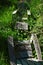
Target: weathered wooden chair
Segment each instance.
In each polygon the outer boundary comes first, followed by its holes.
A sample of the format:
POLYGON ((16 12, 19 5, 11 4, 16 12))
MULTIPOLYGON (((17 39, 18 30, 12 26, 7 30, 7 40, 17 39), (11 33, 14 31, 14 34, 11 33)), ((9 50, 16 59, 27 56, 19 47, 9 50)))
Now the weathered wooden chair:
MULTIPOLYGON (((30 40, 23 40, 22 42, 20 41, 15 42, 13 41, 13 37, 9 36, 8 39, 8 47, 10 59, 10 64, 13 65, 43 65, 43 63, 41 55, 41 51, 39 46, 39 42, 38 42, 36 34, 32 34, 30 40), (37 57, 39 59, 34 59, 32 54, 32 50, 31 46, 32 40, 36 51, 37 57)), ((21 23, 18 22, 15 27, 15 29, 26 30, 28 30, 28 24, 23 22, 24 23, 19 22, 21 23)))

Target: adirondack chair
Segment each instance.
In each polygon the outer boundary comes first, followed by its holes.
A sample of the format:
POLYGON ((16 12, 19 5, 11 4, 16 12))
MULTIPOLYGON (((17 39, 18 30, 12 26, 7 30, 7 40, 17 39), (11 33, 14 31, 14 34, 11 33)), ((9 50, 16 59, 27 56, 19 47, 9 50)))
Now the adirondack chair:
MULTIPOLYGON (((14 40, 13 42, 13 37, 11 36, 8 37, 8 47, 10 60, 10 65, 43 65, 43 63, 41 55, 41 51, 39 46, 39 42, 38 42, 36 34, 32 34, 30 40, 26 40, 20 41, 19 40, 15 42, 14 40), (31 44, 32 40, 37 54, 38 59, 33 58, 32 51, 31 44)), ((18 22, 15 27, 15 29, 26 30, 24 31, 28 30, 28 24, 23 22, 24 23, 20 22, 21 23, 18 22)))

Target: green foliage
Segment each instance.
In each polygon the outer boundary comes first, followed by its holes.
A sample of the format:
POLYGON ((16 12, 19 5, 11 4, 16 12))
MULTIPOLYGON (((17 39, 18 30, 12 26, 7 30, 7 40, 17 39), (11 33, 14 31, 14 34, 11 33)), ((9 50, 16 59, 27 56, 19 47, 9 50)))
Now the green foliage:
MULTIPOLYGON (((18 5, 18 2, 19 0, 2 0, 0 1, 0 38, 3 37, 2 39, 4 38, 4 39, 7 39, 8 36, 10 35, 13 36, 15 40, 23 40, 23 39, 29 39, 30 36, 30 33, 28 37, 28 34, 25 33, 25 32, 23 32, 22 31, 21 32, 17 30, 14 29, 15 24, 18 20, 19 17, 18 17, 18 14, 17 14, 13 17, 12 12, 17 9, 17 7, 20 8, 17 6, 18 5), (15 19, 13 20, 13 19, 15 19), (12 17, 13 17, 13 18, 12 17), (18 18, 17 18, 18 17, 18 18)), ((30 11, 31 11, 31 16, 28 17, 28 20, 24 22, 27 22, 29 26, 29 32, 37 32, 38 33, 38 32, 43 32, 43 7, 42 7, 43 6, 43 3, 41 2, 41 0, 28 0, 26 1, 27 5, 30 8, 30 11)), ((39 39, 40 45, 43 43, 43 34, 40 33, 40 34, 38 34, 38 39, 39 39)), ((26 11, 25 11, 26 9, 22 11, 21 8, 19 9, 23 15, 24 17, 24 14, 26 14, 26 11)), ((35 58, 37 56, 35 55, 35 51, 33 53, 35 58)), ((42 54, 43 55, 43 50, 41 46, 42 54)), ((2 63, 3 62, 4 63, 4 61, 1 60, 0 63, 2 63)), ((26 15, 27 16, 27 15, 26 15)), ((3 43, 3 42, 2 42, 3 43)), ((43 56, 42 56, 43 57, 43 56)), ((2 65, 2 64, 1 64, 2 65)), ((5 64, 4 65, 5 65, 5 64)), ((6 65, 7 65, 7 64, 6 65)))

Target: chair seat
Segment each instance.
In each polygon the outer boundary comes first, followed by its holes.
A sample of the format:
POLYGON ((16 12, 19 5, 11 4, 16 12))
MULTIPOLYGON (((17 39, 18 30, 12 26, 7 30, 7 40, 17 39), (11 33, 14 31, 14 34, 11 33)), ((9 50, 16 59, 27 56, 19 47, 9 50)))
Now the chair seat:
POLYGON ((29 60, 31 59, 26 60, 28 59, 19 59, 21 60, 17 60, 17 65, 43 65, 43 61, 39 61, 38 59, 36 62, 36 59, 32 60, 33 59, 29 60))

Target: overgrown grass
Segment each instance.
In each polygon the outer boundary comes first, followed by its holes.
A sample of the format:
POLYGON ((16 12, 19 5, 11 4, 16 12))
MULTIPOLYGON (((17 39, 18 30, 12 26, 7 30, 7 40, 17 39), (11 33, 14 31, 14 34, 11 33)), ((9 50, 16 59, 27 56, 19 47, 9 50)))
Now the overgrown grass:
POLYGON ((8 53, 7 42, 4 42, 7 40, 3 40, 5 39, 1 37, 0 40, 0 65, 9 65, 9 58, 8 53))

